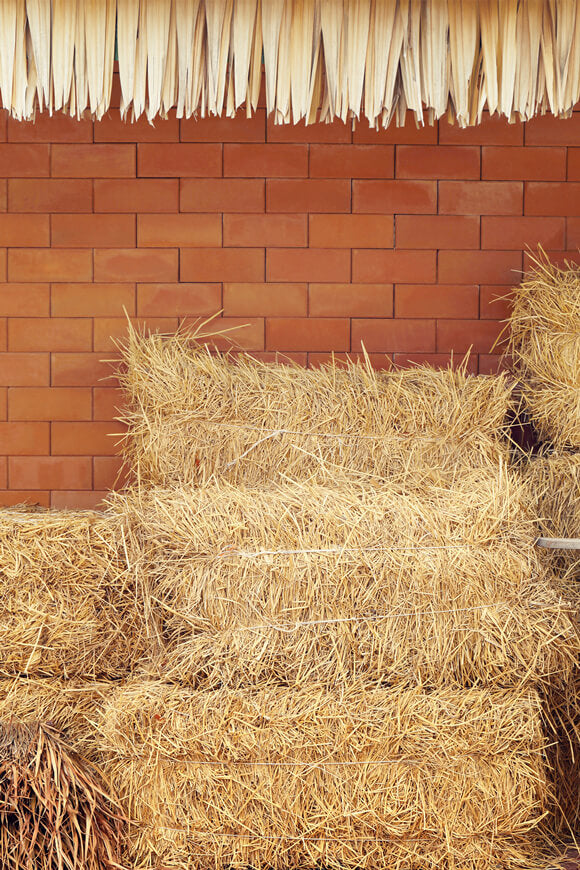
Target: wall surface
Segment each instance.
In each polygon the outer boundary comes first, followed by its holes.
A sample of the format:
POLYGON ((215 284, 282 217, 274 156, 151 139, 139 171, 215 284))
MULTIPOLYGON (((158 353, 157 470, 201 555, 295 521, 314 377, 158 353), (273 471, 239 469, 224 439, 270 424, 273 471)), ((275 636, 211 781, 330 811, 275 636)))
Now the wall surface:
POLYGON ((0 503, 9 504, 25 500, 61 507, 90 507, 113 485, 121 463, 115 455, 116 409, 122 400, 106 362, 115 356, 113 340, 126 332, 125 310, 137 323, 164 331, 223 310, 221 327, 248 324, 235 335, 241 347, 270 360, 278 350, 306 365, 326 360, 330 352, 355 354, 363 343, 375 364, 426 362, 441 365, 472 347, 471 369, 483 373, 494 370, 499 357, 489 352, 509 311, 507 301, 497 301, 521 276, 525 246, 541 244, 558 257, 580 246, 580 112, 567 122, 542 117, 525 125, 487 119, 481 127, 463 131, 445 123, 417 131, 412 121, 407 128, 376 132, 360 126, 275 127, 261 109, 254 118, 122 124, 116 111, 100 123, 40 115, 34 125, 0 117, 0 503))

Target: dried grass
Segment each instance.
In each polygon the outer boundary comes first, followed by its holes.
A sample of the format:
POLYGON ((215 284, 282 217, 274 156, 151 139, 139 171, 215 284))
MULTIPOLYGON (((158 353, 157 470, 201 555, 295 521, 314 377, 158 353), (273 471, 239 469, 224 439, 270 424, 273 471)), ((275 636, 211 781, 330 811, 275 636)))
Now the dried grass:
POLYGON ((131 406, 122 419, 129 427, 124 442, 125 457, 143 485, 201 484, 215 477, 235 484, 260 485, 273 479, 309 479, 324 484, 346 470, 354 476, 380 481, 427 468, 451 479, 459 468, 494 467, 508 456, 507 417, 513 392, 506 377, 487 378, 468 375, 465 366, 443 371, 425 367, 391 373, 377 372, 367 362, 333 363, 312 371, 297 366, 265 363, 246 356, 213 355, 207 346, 196 342, 212 341, 211 337, 141 335, 131 328, 124 352, 126 367, 120 376, 131 406))

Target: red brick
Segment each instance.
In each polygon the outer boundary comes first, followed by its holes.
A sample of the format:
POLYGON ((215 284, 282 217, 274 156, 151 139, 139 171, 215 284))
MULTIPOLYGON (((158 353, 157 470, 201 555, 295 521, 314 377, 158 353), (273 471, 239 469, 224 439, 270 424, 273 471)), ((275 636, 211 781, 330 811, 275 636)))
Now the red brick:
POLYGON ((580 148, 568 148, 568 157, 567 178, 571 181, 580 181, 580 148))
MULTIPOLYGON (((127 402, 125 394, 121 389, 110 387, 95 387, 93 390, 93 420, 105 420, 117 424, 117 418, 127 402)), ((126 328, 124 334, 126 338, 126 328)))
POLYGON ((222 221, 220 216, 215 214, 184 214, 166 215, 146 214, 138 216, 138 246, 143 247, 205 247, 220 246, 222 242, 222 221))
POLYGON ((51 147, 47 144, 0 144, 0 178, 17 178, 30 177, 37 178, 50 176, 49 156, 51 147))
POLYGON ((482 122, 471 127, 461 128, 456 124, 449 124, 444 118, 439 121, 439 145, 499 145, 520 146, 524 144, 524 124, 520 122, 510 123, 505 117, 496 115, 490 116, 488 112, 483 112, 482 122))
POLYGON ((215 142, 219 143, 230 142, 250 142, 261 143, 265 141, 266 129, 265 110, 259 109, 251 118, 247 118, 244 113, 239 113, 235 118, 210 116, 205 118, 192 118, 180 120, 181 142, 215 142))
POLYGON ((182 179, 181 184, 181 212, 225 212, 260 213, 264 211, 265 205, 265 183, 263 179, 182 179))
MULTIPOLYGON (((546 255, 552 264, 562 268, 570 268, 570 263, 575 267, 580 268, 580 252, 577 249, 573 250, 545 250, 546 255)), ((528 273, 532 265, 532 258, 537 258, 537 252, 530 252, 524 251, 523 262, 523 271, 528 273)), ((519 279, 518 281, 514 283, 519 283, 519 279)))
POLYGON ((22 318, 9 319, 9 349, 14 352, 69 351, 84 351, 91 350, 92 338, 92 327, 90 319, 80 318, 22 318))
POLYGON ((353 254, 353 281, 364 283, 429 283, 436 281, 436 251, 399 251, 355 250, 353 254))
POLYGON ((30 506, 36 505, 46 507, 50 507, 50 493, 46 491, 30 491, 14 490, 8 490, 0 491, 0 506, 13 506, 22 504, 26 504, 30 506))
POLYGON ((309 288, 309 312, 311 316, 376 317, 393 317, 393 284, 342 284, 311 284, 309 288))
POLYGON ((479 374, 485 375, 496 374, 503 371, 510 371, 510 361, 500 354, 479 354, 479 374))
POLYGON ((305 282, 336 282, 340 283, 350 281, 351 275, 351 258, 350 251, 342 249, 324 249, 294 250, 282 248, 272 248, 267 250, 266 257, 266 277, 267 281, 282 282, 290 281, 305 282))
POLYGON ((48 453, 50 449, 50 427, 48 422, 6 422, 0 424, 0 441, 3 453, 15 455, 39 455, 48 453))
POLYGON ((169 213, 179 211, 179 179, 136 179, 124 180, 94 179, 94 212, 130 213, 141 212, 169 213))
POLYGON ((224 177, 304 177, 308 175, 308 146, 293 144, 289 145, 267 144, 258 145, 248 144, 225 144, 224 149, 224 177))
POLYGON ((306 246, 308 241, 307 224, 307 217, 301 214, 267 215, 235 214, 225 214, 223 220, 224 246, 247 246, 251 247, 260 246, 267 247, 271 246, 300 247, 306 246))
POLYGON ((281 365, 290 365, 295 364, 304 367, 308 365, 308 354, 305 352, 290 352, 268 351, 253 351, 251 352, 243 352, 244 356, 249 356, 254 359, 264 362, 271 363, 275 363, 281 365))
POLYGON ((57 144, 52 146, 51 167, 51 173, 52 177, 71 178, 113 178, 134 177, 136 169, 135 156, 135 145, 121 144, 106 145, 100 144, 61 145, 57 144))
POLYGON ((564 180, 566 176, 566 148, 512 147, 500 147, 488 146, 482 148, 482 179, 509 180, 564 180))
POLYGON ((54 510, 89 510, 94 511, 103 510, 104 506, 104 500, 108 492, 95 490, 64 490, 52 491, 50 494, 50 507, 54 510))
MULTIPOLYGON (((262 351, 264 347, 264 317, 219 317, 212 321, 204 327, 203 332, 206 337, 202 340, 211 347, 222 350, 238 349, 244 351, 262 351), (216 334, 221 331, 225 334, 216 334)), ((199 323, 186 318, 181 325, 183 329, 190 329, 194 332, 198 330, 199 323)))
POLYGON ((415 121, 414 113, 408 111, 404 126, 398 127, 393 121, 387 129, 381 127, 378 131, 370 126, 366 120, 356 124, 353 134, 353 142, 357 144, 420 144, 424 145, 431 144, 437 144, 438 136, 438 124, 418 126, 415 121))
POLYGON ((567 226, 567 247, 572 248, 580 248, 580 219, 569 217, 566 222, 567 226))
POLYGON ((41 386, 50 384, 50 361, 48 353, 19 353, 5 352, 0 355, 0 386, 41 386))
POLYGON ((529 215, 554 216, 580 216, 580 183, 553 183, 531 182, 525 185, 525 205, 524 214, 529 215))
POLYGON ((7 209, 7 182, 4 178, 4 180, 0 180, 0 212, 5 212, 7 209))
POLYGON ((475 353, 488 353, 505 326, 497 321, 471 320, 437 320, 437 351, 451 351, 463 353, 471 349, 475 353))
POLYGON ((128 479, 130 472, 124 465, 121 457, 99 456, 95 456, 93 460, 93 483, 96 490, 111 490, 117 486, 122 486, 128 479))
POLYGON ((482 218, 482 249, 511 250, 528 246, 536 248, 539 243, 546 248, 563 248, 565 244, 565 218, 547 217, 495 217, 490 216, 482 218))
POLYGON ((267 141, 275 143, 350 143, 352 138, 352 132, 350 124, 346 124, 339 120, 335 120, 331 123, 315 123, 306 125, 303 120, 295 124, 275 124, 273 116, 270 116, 267 121, 267 141))
POLYGON ((0 283, 5 283, 8 277, 7 264, 7 249, 0 249, 0 283))
POLYGON ((53 316, 68 317, 114 316, 121 316, 125 309, 128 314, 135 314, 135 288, 133 284, 125 284, 68 283, 64 284, 53 284, 51 291, 51 311, 53 316))
POLYGON ((137 156, 138 160, 138 175, 148 177, 189 177, 222 176, 222 144, 169 144, 139 144, 137 156))
POLYGON ((115 455, 119 452, 117 447, 122 429, 121 424, 116 423, 116 430, 113 435, 109 422, 52 422, 51 427, 51 455, 115 455))
POLYGON ((400 145, 397 149, 396 174, 398 178, 432 179, 437 178, 468 179, 480 179, 480 149, 474 146, 446 146, 442 145, 428 146, 400 145))
POLYGON ((0 316, 18 317, 27 316, 48 316, 50 312, 50 285, 46 283, 5 283, 0 285, 0 316))
POLYGON ((92 254, 90 250, 83 251, 72 249, 50 250, 19 248, 11 248, 8 254, 8 277, 10 281, 24 282, 83 281, 89 281, 92 277, 92 254))
POLYGON ((551 115, 539 116, 526 123, 525 142, 527 146, 538 145, 580 145, 580 115, 575 114, 569 119, 558 119, 551 115))
POLYGON ((351 200, 351 182, 346 179, 327 180, 311 179, 298 180, 292 179, 267 179, 266 184, 266 200, 268 212, 292 213, 317 212, 325 213, 340 212, 349 212, 351 200))
POLYGON ((394 147, 386 145, 313 145, 310 149, 310 176, 324 178, 393 178, 394 172, 394 147))
POLYGON ((174 282, 178 280, 178 266, 179 254, 176 249, 145 250, 125 249, 95 249, 94 257, 95 280, 105 282, 123 282, 127 281, 144 282, 174 282))
POLYGON ((523 211, 523 182, 519 181, 507 182, 503 181, 497 182, 476 181, 472 182, 454 181, 440 181, 439 186, 439 206, 438 210, 440 214, 477 215, 521 215, 523 211))
POLYGON ((489 284, 501 284, 518 283, 521 279, 522 255, 520 251, 441 251, 438 256, 438 278, 441 283, 458 284, 482 283, 489 284))
POLYGON ((9 457, 9 473, 11 486, 23 490, 58 489, 92 489, 92 466, 90 457, 66 457, 36 456, 23 458, 17 457, 9 457))
POLYGON ((56 387, 77 386, 93 386, 103 379, 109 379, 113 371, 113 365, 109 362, 102 359, 102 353, 61 353, 57 352, 51 354, 51 384, 56 387))
POLYGON ((266 322, 266 348, 284 351, 315 351, 348 350, 350 346, 350 321, 346 318, 309 318, 269 318, 266 322))
POLYGON ((50 231, 48 215, 15 214, 0 214, 0 242, 7 247, 40 247, 50 245, 50 231))
POLYGON ((7 420, 7 400, 8 388, 0 388, 0 420, 7 420))
POLYGON ((180 129, 179 120, 174 117, 163 120, 157 116, 154 126, 143 116, 136 121, 123 121, 119 112, 113 111, 94 123, 94 142, 109 143, 166 142, 179 142, 179 133, 180 129))
POLYGON ((493 286, 482 285, 480 288, 480 311, 479 315, 481 319, 504 320, 508 318, 511 314, 512 306, 507 296, 511 294, 513 288, 506 286, 493 286))
POLYGON ((341 247, 350 248, 387 248, 393 246, 394 238, 394 223, 392 215, 342 215, 316 214, 309 217, 309 238, 310 246, 314 248, 337 248, 341 247))
POLYGON ((479 293, 477 285, 408 285, 400 284, 395 287, 395 317, 403 317, 438 318, 442 317, 453 318, 477 318, 479 313, 479 293))
POLYGON ((33 121, 27 122, 9 118, 7 130, 8 141, 13 143, 36 142, 52 143, 61 142, 84 142, 88 143, 93 141, 93 123, 89 120, 80 120, 60 112, 50 115, 46 112, 39 112, 33 121))
POLYGON ((306 316, 308 312, 307 297, 307 285, 303 283, 287 284, 243 283, 225 283, 223 290, 223 304, 224 314, 238 316, 306 316))
POLYGON ((2 318, 0 321, 0 350, 3 352, 7 350, 8 338, 7 339, 8 322, 6 318, 2 318))
POLYGON ((8 183, 8 207, 11 212, 42 213, 62 212, 69 213, 75 212, 79 213, 92 211, 92 183, 91 179, 81 180, 68 180, 46 179, 31 180, 27 179, 11 179, 8 183))
MULTIPOLYGON (((118 349, 117 342, 126 340, 128 324, 126 317, 100 317, 94 319, 94 350, 98 352, 116 350, 118 349)), ((147 332, 168 334, 176 331, 178 324, 177 317, 150 317, 146 318, 130 318, 132 325, 141 330, 145 328, 147 332)))
POLYGON ((396 215, 396 242, 397 248, 432 249, 440 249, 451 248, 460 249, 479 248, 480 234, 480 222, 478 216, 432 216, 410 215, 396 215))
POLYGON ((8 400, 8 414, 10 420, 35 421, 44 421, 61 420, 65 421, 80 420, 90 420, 92 412, 92 401, 91 390, 87 388, 23 387, 14 387, 9 389, 8 400))
POLYGON ((174 284, 139 284, 137 288, 137 312, 139 316, 174 316, 197 315, 212 315, 221 308, 221 288, 219 283, 176 283, 174 284))
POLYGON ((358 350, 364 347, 367 351, 382 352, 431 352, 435 350, 435 321, 431 320, 379 319, 352 319, 352 344, 353 350, 358 350))
POLYGON ((0 141, 4 142, 7 141, 7 133, 8 111, 1 109, 0 112, 0 141))
POLYGON ((437 181, 429 181, 399 180, 385 181, 379 180, 375 181, 355 180, 353 184, 353 212, 384 214, 385 213, 404 214, 435 214, 437 210, 437 181))
MULTIPOLYGON (((434 368, 445 369, 462 365, 464 361, 463 357, 454 356, 449 353, 417 353, 413 354, 399 353, 394 353, 394 360, 396 367, 411 368, 418 366, 430 366, 434 368)), ((471 356, 467 361, 467 371, 476 375, 478 368, 478 364, 477 356, 471 356)))
POLYGON ((110 247, 126 247, 135 245, 136 237, 135 217, 129 214, 107 215, 94 214, 72 215, 59 214, 51 216, 52 241, 52 247, 75 247, 79 248, 110 247))
POLYGON ((198 249, 183 249, 181 253, 181 280, 196 282, 230 282, 234 281, 251 282, 260 282, 264 280, 264 249, 260 248, 203 248, 198 249))
POLYGON ((392 355, 380 353, 365 353, 361 352, 356 352, 340 353, 330 352, 308 353, 308 363, 309 367, 314 368, 338 362, 356 361, 363 362, 369 361, 373 369, 380 370, 391 370, 393 366, 392 355))

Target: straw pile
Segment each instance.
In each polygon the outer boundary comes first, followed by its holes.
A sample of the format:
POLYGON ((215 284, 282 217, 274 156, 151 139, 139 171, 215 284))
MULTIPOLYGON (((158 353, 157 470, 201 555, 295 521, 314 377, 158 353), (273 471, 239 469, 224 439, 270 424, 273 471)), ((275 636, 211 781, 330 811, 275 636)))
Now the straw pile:
POLYGON ((196 692, 160 684, 135 684, 119 689, 104 708, 102 722, 104 749, 113 782, 135 820, 130 857, 138 867, 220 868, 269 867, 275 870, 321 866, 333 868, 485 868, 501 866, 529 868, 538 866, 544 845, 538 827, 551 801, 542 753, 546 743, 540 725, 540 702, 533 692, 510 693, 481 691, 362 690, 356 685, 330 692, 314 685, 292 690, 196 692))
POLYGON ((7 509, 0 511, 0 677, 20 675, 56 677, 115 678, 125 675, 135 661, 145 653, 147 647, 143 621, 135 597, 134 580, 124 561, 119 520, 96 513, 84 512, 31 512, 7 509))
POLYGON ((120 374, 131 406, 123 421, 129 426, 124 446, 126 460, 133 466, 142 485, 202 484, 213 478, 256 487, 281 479, 310 479, 324 484, 340 473, 374 481, 408 476, 409 470, 428 469, 452 479, 458 468, 495 467, 508 456, 506 419, 511 405, 511 388, 505 376, 490 378, 469 376, 463 368, 441 371, 425 367, 393 373, 376 372, 369 364, 354 362, 344 365, 334 363, 317 370, 263 363, 245 355, 236 359, 214 354, 183 333, 166 339, 158 335, 145 337, 131 330, 124 352, 126 370, 120 374))

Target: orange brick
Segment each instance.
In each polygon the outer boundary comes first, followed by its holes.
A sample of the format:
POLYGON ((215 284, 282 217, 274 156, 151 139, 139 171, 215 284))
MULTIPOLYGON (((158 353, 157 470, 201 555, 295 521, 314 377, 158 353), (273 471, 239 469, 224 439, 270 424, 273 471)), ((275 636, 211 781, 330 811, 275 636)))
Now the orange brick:
POLYGON ((308 176, 308 146, 304 145, 254 144, 225 144, 224 149, 224 169, 223 176, 228 177, 303 177, 308 176))
POLYGON ((198 249, 185 249, 181 250, 180 271, 181 280, 196 282, 229 282, 233 281, 252 282, 260 282, 264 280, 264 248, 202 248, 198 249))
POLYGON ((222 144, 167 144, 139 144, 137 156, 138 160, 138 175, 148 177, 189 177, 222 176, 222 144))
POLYGON ((0 284, 0 316, 18 317, 29 316, 48 316, 50 312, 50 285, 46 283, 31 284, 11 283, 7 284, 0 284))
POLYGON ((8 277, 7 264, 7 249, 0 249, 0 283, 6 282, 8 277))
POLYGON ((93 460, 93 481, 95 489, 107 491, 124 485, 129 477, 130 473, 120 457, 101 456, 95 456, 93 460))
MULTIPOLYGON (((268 351, 254 351, 246 353, 253 358, 262 362, 275 363, 281 365, 291 365, 294 363, 303 367, 306 367, 308 363, 308 354, 305 352, 290 352, 268 351)), ((234 354, 237 352, 231 352, 234 354)))
POLYGON ((7 400, 8 388, 0 388, 0 420, 7 420, 7 400))
POLYGON ((513 292, 513 288, 508 286, 493 286, 482 285, 480 288, 480 311, 479 315, 481 319, 504 320, 510 316, 512 308, 509 297, 513 292))
POLYGON ((350 321, 346 318, 309 318, 269 318, 266 322, 266 348, 283 351, 339 351, 348 350, 350 346, 350 321))
POLYGON ((356 124, 353 134, 353 142, 357 144, 384 144, 388 145, 405 144, 437 144, 438 127, 436 123, 432 125, 426 124, 418 127, 415 121, 414 113, 408 112, 406 116, 405 125, 398 127, 394 121, 386 129, 381 127, 378 131, 364 120, 356 124))
POLYGON ((435 320, 382 319, 374 318, 372 319, 352 319, 352 344, 353 350, 359 350, 363 347, 369 351, 390 353, 395 352, 431 352, 436 349, 435 320))
POLYGON ((179 179, 134 179, 126 180, 94 179, 94 212, 101 212, 126 213, 145 212, 166 213, 177 212, 179 208, 179 179))
POLYGON ((350 143, 352 138, 352 132, 350 124, 346 124, 339 120, 335 120, 331 123, 315 123, 306 125, 303 120, 295 124, 274 124, 274 117, 270 116, 267 121, 267 141, 274 143, 350 143))
POLYGON ((310 176, 324 178, 392 178, 394 174, 394 147, 385 145, 313 145, 310 149, 310 176))
POLYGON ((76 145, 56 144, 52 146, 51 173, 52 177, 73 178, 94 178, 135 177, 136 163, 135 144, 121 144, 108 145, 98 144, 80 144, 76 145))
POLYGON ((41 247, 50 245, 49 215, 13 214, 0 214, 0 242, 7 247, 41 247))
POLYGON ((9 473, 11 486, 22 490, 61 489, 92 489, 92 466, 90 457, 66 457, 36 456, 34 457, 9 457, 9 473))
POLYGON ((8 344, 7 333, 8 328, 7 326, 8 322, 6 318, 2 318, 0 321, 0 350, 3 352, 7 350, 7 342, 8 344))
POLYGON ((373 369, 380 370, 391 370, 393 366, 392 358, 392 354, 353 352, 343 353, 327 352, 323 353, 308 353, 308 363, 309 367, 315 368, 335 362, 346 362, 350 360, 355 361, 364 362, 369 361, 373 369))
POLYGON ((503 116, 490 116, 488 112, 484 112, 481 123, 472 127, 462 128, 458 125, 448 123, 446 119, 442 118, 439 123, 439 145, 497 145, 522 146, 524 142, 524 131, 525 125, 521 122, 511 123, 503 116))
POLYGON ((0 491, 0 505, 5 506, 13 506, 23 504, 31 506, 38 505, 36 506, 50 507, 50 493, 46 491, 25 491, 12 489, 8 490, 0 491))
POLYGON ((5 422, 0 424, 0 441, 3 453, 15 455, 40 455, 48 453, 50 449, 50 434, 48 422, 5 422))
POLYGON ((397 147, 396 178, 404 178, 431 179, 435 178, 478 179, 480 175, 480 149, 474 146, 446 146, 442 145, 428 146, 401 145, 397 147))
POLYGON ((122 429, 121 424, 115 423, 116 432, 112 435, 112 428, 110 422, 52 422, 51 427, 51 455, 115 455, 119 452, 117 447, 122 429))
POLYGON ((281 248, 272 248, 267 250, 266 257, 266 277, 268 281, 279 282, 293 281, 298 282, 349 282, 351 277, 351 258, 350 251, 342 249, 322 249, 296 250, 281 248))
POLYGON ((125 249, 95 249, 94 257, 95 280, 105 282, 123 282, 127 281, 144 282, 174 282, 178 280, 178 268, 179 254, 176 249, 145 250, 125 249))
POLYGON ((64 284, 53 284, 51 291, 51 310, 53 316, 66 317, 116 316, 121 316, 125 309, 128 314, 135 314, 135 288, 133 284, 123 284, 68 283, 64 284))
MULTIPOLYGON (((126 404, 126 398, 125 394, 121 389, 110 387, 95 387, 93 391, 93 420, 104 420, 117 423, 116 419, 126 404)), ((113 426, 111 431, 115 431, 113 426)))
POLYGON ((138 246, 143 247, 203 247, 220 246, 222 242, 222 221, 220 216, 215 214, 184 214, 166 215, 146 214, 138 216, 138 246))
POLYGON ((335 284, 320 284, 312 283, 309 288, 309 312, 310 316, 375 317, 393 317, 393 284, 353 284, 349 283, 335 284))
POLYGON ((526 123, 525 140, 527 146, 544 145, 554 145, 571 146, 580 144, 580 115, 575 113, 570 119, 558 119, 550 114, 536 117, 526 123))
POLYGON ((229 179, 213 178, 211 179, 182 179, 181 184, 181 212, 244 212, 263 212, 265 207, 264 179, 229 179))
POLYGON ((565 218, 549 217, 497 217, 490 216, 482 218, 482 249, 511 250, 528 246, 536 248, 539 243, 545 248, 563 248, 565 244, 565 218))
POLYGON ((433 216, 411 215, 397 215, 396 220, 396 242, 397 248, 429 249, 462 248, 479 248, 480 236, 480 221, 478 216, 433 216))
POLYGON ((440 214, 477 215, 521 215, 523 211, 523 181, 475 181, 471 182, 461 181, 440 181, 439 186, 439 206, 438 210, 440 214))
MULTIPOLYGON (((61 353, 57 352, 51 354, 51 384, 56 387, 77 386, 93 386, 103 379, 111 377, 113 370, 113 363, 103 360, 101 353, 61 353)), ((107 381, 112 384, 114 380, 107 381)), ((111 358, 111 354, 106 355, 111 358)))
POLYGON ((4 142, 7 141, 7 130, 8 112, 5 110, 0 110, 0 141, 4 142))
POLYGON ((48 353, 19 353, 5 352, 0 355, 0 386, 41 386, 50 384, 50 361, 48 353))
MULTIPOLYGON (((127 317, 100 317, 94 319, 94 350, 98 352, 107 351, 107 356, 111 350, 118 351, 117 342, 127 340, 127 317)), ((173 333, 177 329, 178 323, 177 317, 161 317, 149 318, 130 318, 132 324, 139 329, 144 329, 148 332, 173 333)))
POLYGON ((273 246, 298 247, 307 245, 307 219, 305 215, 297 214, 274 215, 226 214, 223 218, 224 246, 247 246, 251 247, 260 246, 266 247, 273 246))
POLYGON ((8 277, 10 281, 24 282, 81 281, 89 281, 92 277, 92 253, 88 250, 84 251, 72 249, 51 250, 11 248, 8 254, 8 277))
POLYGON ((12 118, 8 118, 7 135, 8 141, 14 143, 37 142, 51 143, 62 142, 84 142, 88 143, 93 141, 93 123, 89 120, 80 120, 60 112, 50 115, 46 112, 39 112, 33 121, 18 121, 12 118))
POLYGON ((395 317, 400 318, 437 318, 441 317, 454 318, 477 318, 479 313, 479 291, 477 285, 412 285, 398 284, 395 289, 395 317))
POLYGON ((86 248, 103 247, 127 247, 135 244, 136 237, 135 216, 127 214, 110 215, 92 214, 73 215, 61 214, 51 215, 52 247, 86 248))
POLYGON ((8 183, 8 207, 10 212, 41 213, 62 212, 73 213, 92 212, 92 181, 88 179, 84 180, 30 179, 11 179, 8 183))
POLYGON ((394 238, 394 223, 392 215, 337 215, 315 214, 309 216, 309 236, 310 246, 314 248, 344 247, 349 248, 387 248, 393 246, 394 238))
POLYGON ((482 179, 503 180, 564 180, 566 176, 566 148, 516 147, 487 146, 482 149, 482 179))
POLYGON ((430 283, 436 281, 436 251, 399 251, 355 250, 353 254, 353 281, 363 283, 430 283))
POLYGON ((8 411, 9 419, 18 421, 91 420, 92 402, 91 390, 87 388, 31 387, 14 387, 9 389, 8 400, 8 411))
MULTIPOLYGON (((213 330, 226 333, 222 335, 214 335, 204 340, 206 344, 219 350, 238 349, 244 351, 262 351, 264 347, 264 317, 253 318, 245 317, 221 317, 214 320, 204 328, 204 333, 209 334, 213 330)), ((181 324, 182 328, 197 331, 198 321, 192 321, 187 317, 181 324)))
POLYGON ((90 320, 85 318, 14 318, 9 320, 8 339, 10 350, 14 352, 69 351, 84 351, 91 350, 92 338, 92 325, 90 320))
POLYGON ((179 142, 179 133, 180 127, 178 118, 173 117, 163 120, 157 116, 154 125, 150 124, 146 117, 142 116, 136 121, 123 121, 119 112, 111 111, 99 121, 94 122, 94 141, 100 143, 109 143, 164 142, 179 142))
POLYGON ((438 256, 438 278, 442 283, 455 284, 483 283, 489 285, 515 283, 521 281, 522 256, 521 251, 441 251, 438 256))
POLYGON ((506 325, 495 321, 471 320, 437 320, 437 351, 443 351, 466 352, 471 348, 474 353, 489 353, 494 343, 506 325))
POLYGON ((266 124, 265 117, 265 110, 259 108, 252 117, 248 118, 241 111, 235 118, 210 116, 203 118, 192 117, 180 120, 181 142, 249 142, 264 143, 266 124))
POLYGON ((212 315, 221 308, 221 288, 219 283, 177 283, 175 284, 139 284, 137 288, 137 312, 139 316, 174 316, 197 315, 212 315))
POLYGON ((553 183, 531 182, 525 185, 525 205, 524 214, 529 215, 554 216, 580 216, 580 183, 553 183))
POLYGON ((244 316, 307 316, 307 287, 306 283, 284 284, 244 283, 225 283, 223 290, 223 307, 225 315, 244 316))
MULTIPOLYGON (((454 368, 463 363, 464 357, 453 356, 451 353, 417 353, 413 354, 399 353, 394 353, 394 361, 397 367, 407 368, 426 365, 439 369, 452 367, 454 368)), ((476 355, 472 355, 466 362, 466 366, 468 373, 477 374, 478 368, 478 359, 476 355)))
POLYGON ((437 181, 394 180, 390 181, 376 180, 354 180, 353 185, 353 212, 382 214, 386 213, 403 214, 435 214, 437 210, 437 181))
POLYGON ((59 490, 50 492, 50 507, 54 510, 88 510, 95 511, 104 509, 104 500, 108 494, 106 491, 90 490, 59 490))
POLYGON ((5 212, 7 209, 7 182, 4 178, 4 180, 0 180, 0 212, 5 212))
POLYGON ((0 177, 7 178, 15 178, 32 177, 37 178, 49 176, 50 172, 49 160, 50 148, 49 144, 0 144, 0 177))
POLYGON ((266 184, 266 200, 268 212, 290 213, 319 212, 325 213, 340 212, 349 212, 351 200, 351 182, 347 179, 267 179, 266 184))

